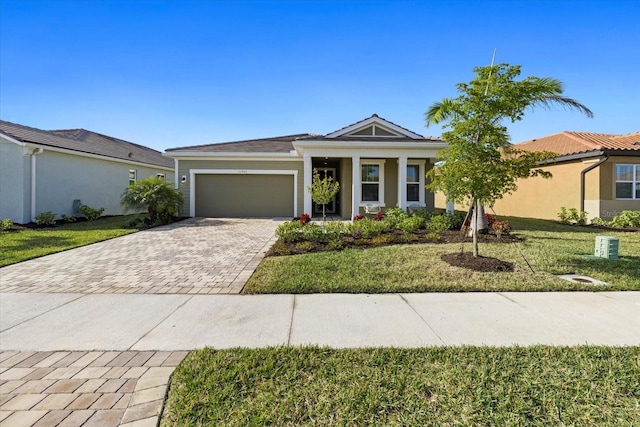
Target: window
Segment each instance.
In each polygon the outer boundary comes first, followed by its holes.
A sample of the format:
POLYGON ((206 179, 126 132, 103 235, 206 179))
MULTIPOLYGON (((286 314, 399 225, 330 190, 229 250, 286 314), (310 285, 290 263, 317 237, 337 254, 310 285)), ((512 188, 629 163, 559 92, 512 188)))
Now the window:
POLYGON ((362 164, 362 202, 374 201, 379 202, 380 172, 380 166, 371 164, 362 164))
POLYGON ((362 160, 361 165, 361 203, 364 204, 373 203, 384 206, 384 160, 362 160))
POLYGON ((420 166, 416 164, 417 165, 407 165, 407 202, 420 202, 420 166))
POLYGON ((165 174, 161 173, 157 173, 156 176, 159 179, 163 182, 165 182, 165 174))
POLYGON ((616 165, 615 176, 615 187, 616 199, 640 199, 640 165, 621 164, 616 165))
POLYGON ((135 170, 131 169, 130 171, 129 169, 129 186, 135 184, 137 177, 137 170, 135 170))

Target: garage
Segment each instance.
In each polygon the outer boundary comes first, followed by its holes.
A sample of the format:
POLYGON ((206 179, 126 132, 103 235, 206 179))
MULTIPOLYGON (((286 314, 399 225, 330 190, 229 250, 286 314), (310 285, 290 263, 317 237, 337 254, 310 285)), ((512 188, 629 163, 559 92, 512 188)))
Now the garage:
POLYGON ((291 217, 295 216, 294 205, 295 183, 295 175, 265 173, 245 174, 235 174, 213 173, 195 175, 194 195, 195 209, 195 216, 202 217, 291 217))

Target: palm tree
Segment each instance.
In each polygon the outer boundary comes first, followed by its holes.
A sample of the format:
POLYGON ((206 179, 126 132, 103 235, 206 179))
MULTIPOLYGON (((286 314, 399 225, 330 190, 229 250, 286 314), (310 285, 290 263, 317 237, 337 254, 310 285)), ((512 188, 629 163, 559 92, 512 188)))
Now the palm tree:
POLYGON ((510 144, 510 138, 504 122, 508 120, 514 122, 522 119, 526 110, 538 107, 548 109, 557 106, 583 113, 588 117, 593 117, 592 111, 576 100, 563 96, 563 84, 559 80, 551 78, 528 77, 515 82, 520 73, 520 66, 510 66, 506 63, 493 66, 474 68, 475 77, 470 83, 459 83, 456 88, 460 94, 457 98, 446 98, 431 105, 425 113, 426 126, 444 123, 444 127, 451 130, 443 134, 443 138, 450 146, 439 154, 444 162, 440 167, 432 169, 429 173, 431 189, 444 191, 450 199, 458 202, 467 201, 474 208, 474 256, 478 257, 477 230, 477 219, 480 207, 494 202, 505 194, 516 190, 516 179, 539 175, 550 178, 550 173, 536 167, 539 161, 550 157, 552 153, 524 153, 510 144))
POLYGON ((136 182, 127 188, 121 196, 121 205, 127 210, 142 211, 146 210, 148 212, 150 221, 155 224, 166 223, 170 222, 174 218, 180 216, 181 209, 183 205, 183 197, 181 192, 160 178, 152 177, 136 182))

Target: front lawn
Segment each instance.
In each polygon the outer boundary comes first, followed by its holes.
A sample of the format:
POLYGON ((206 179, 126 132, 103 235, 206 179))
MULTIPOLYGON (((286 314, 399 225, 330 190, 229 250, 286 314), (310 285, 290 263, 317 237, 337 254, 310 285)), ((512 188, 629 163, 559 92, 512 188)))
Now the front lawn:
POLYGON ((535 347, 490 348, 484 347, 400 349, 381 348, 377 349, 278 348, 217 350, 205 349, 191 353, 174 372, 161 426, 365 426, 369 425, 410 426, 438 425, 443 426, 529 426, 564 425, 587 426, 625 426, 640 425, 640 347, 611 348, 601 347, 535 347))
MULTIPOLYGON (((357 249, 265 258, 245 287, 243 293, 303 293, 336 292, 359 293, 414 292, 523 291, 606 290, 640 290, 640 233, 608 230, 559 224, 551 221, 509 218, 515 234, 523 238, 524 242, 500 244, 486 243, 480 245, 480 255, 497 258, 514 264, 514 272, 481 273, 450 265, 440 259, 443 254, 459 252, 462 244, 419 244, 386 246, 367 249, 357 249), (594 254, 596 235, 614 236, 620 239, 619 260, 590 259, 580 255, 594 254), (586 275, 610 284, 606 286, 571 283, 555 276, 570 273, 586 275)), ((471 243, 464 243, 464 251, 472 251, 471 243)))
POLYGON ((49 228, 33 229, 29 228, 0 232, 0 267, 53 253, 62 251, 132 233, 139 230, 135 228, 125 228, 137 218, 143 215, 128 215, 124 216, 105 217, 92 221, 88 221, 66 224, 49 228))

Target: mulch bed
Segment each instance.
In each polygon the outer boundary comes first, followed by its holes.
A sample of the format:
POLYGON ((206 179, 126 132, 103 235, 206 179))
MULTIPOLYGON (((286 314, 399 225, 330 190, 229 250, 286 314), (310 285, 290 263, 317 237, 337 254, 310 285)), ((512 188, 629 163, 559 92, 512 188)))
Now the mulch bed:
MULTIPOLYGON (((361 249, 392 245, 397 244, 407 244, 430 243, 438 244, 457 243, 472 243, 472 237, 466 237, 460 230, 449 230, 442 232, 438 238, 435 238, 425 230, 419 230, 412 234, 406 235, 397 229, 396 231, 371 238, 355 238, 351 236, 345 236, 340 240, 341 246, 336 248, 335 242, 326 241, 302 242, 284 242, 280 239, 271 247, 265 256, 274 256, 293 255, 318 252, 340 250, 348 248, 357 249, 361 249)), ((478 234, 478 241, 481 243, 510 243, 522 241, 522 238, 507 234, 498 237, 492 233, 490 234, 478 234)))
POLYGON ((463 253, 457 253, 445 254, 441 256, 442 260, 453 266, 465 268, 481 272, 512 272, 514 269, 513 264, 511 263, 494 258, 477 256, 475 258, 471 252, 465 252, 463 253))

